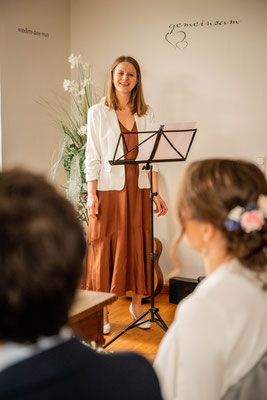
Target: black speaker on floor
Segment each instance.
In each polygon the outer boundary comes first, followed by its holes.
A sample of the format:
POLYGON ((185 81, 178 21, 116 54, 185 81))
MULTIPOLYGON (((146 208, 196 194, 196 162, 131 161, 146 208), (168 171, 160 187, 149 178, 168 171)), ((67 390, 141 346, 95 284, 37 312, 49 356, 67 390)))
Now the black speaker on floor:
POLYGON ((174 304, 178 304, 182 299, 194 291, 194 290, 198 284, 204 277, 200 276, 202 277, 194 278, 174 277, 170 279, 169 284, 169 302, 174 304))

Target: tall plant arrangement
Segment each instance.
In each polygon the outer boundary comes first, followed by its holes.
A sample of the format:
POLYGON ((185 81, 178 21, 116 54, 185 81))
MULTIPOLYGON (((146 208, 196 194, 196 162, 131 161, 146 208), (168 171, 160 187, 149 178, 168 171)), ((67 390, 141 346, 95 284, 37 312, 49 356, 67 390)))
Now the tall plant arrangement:
MULTIPOLYGON (((75 205, 80 221, 88 223, 88 213, 86 205, 86 180, 84 170, 85 150, 87 138, 87 113, 89 108, 98 101, 92 81, 91 69, 88 63, 84 63, 80 55, 76 56, 71 54, 68 60, 70 64, 70 69, 74 70, 72 76, 75 80, 64 79, 63 84, 64 90, 68 92, 70 96, 71 103, 70 112, 63 106, 56 107, 57 121, 63 134, 63 143, 60 150, 57 162, 53 166, 51 170, 51 177, 53 181, 57 174, 59 166, 63 165, 67 178, 66 196, 75 205)), ((53 108, 47 101, 46 104, 53 108)))

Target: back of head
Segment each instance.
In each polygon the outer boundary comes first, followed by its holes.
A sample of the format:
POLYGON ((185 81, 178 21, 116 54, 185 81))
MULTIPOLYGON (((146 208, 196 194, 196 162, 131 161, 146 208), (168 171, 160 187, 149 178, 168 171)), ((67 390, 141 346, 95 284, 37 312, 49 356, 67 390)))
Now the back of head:
POLYGON ((263 173, 259 170, 257 166, 249 162, 224 159, 211 159, 201 161, 193 162, 187 169, 179 186, 176 207, 179 221, 184 229, 185 210, 188 210, 192 218, 201 221, 209 222, 222 232, 225 239, 228 253, 238 258, 244 266, 259 273, 266 272, 267 268, 267 224, 265 216, 257 229, 245 229, 238 221, 233 230, 226 222, 229 222, 230 212, 239 212, 239 218, 242 213, 248 212, 253 209, 258 210, 258 202, 260 195, 267 195, 267 184, 263 173))
POLYGON ((46 182, 43 177, 18 169, 0 173, 0 316, 0 341, 33 342, 39 337, 57 334, 60 329, 68 321, 68 314, 81 274, 85 248, 85 242, 82 229, 71 204, 58 193, 53 186, 46 182))

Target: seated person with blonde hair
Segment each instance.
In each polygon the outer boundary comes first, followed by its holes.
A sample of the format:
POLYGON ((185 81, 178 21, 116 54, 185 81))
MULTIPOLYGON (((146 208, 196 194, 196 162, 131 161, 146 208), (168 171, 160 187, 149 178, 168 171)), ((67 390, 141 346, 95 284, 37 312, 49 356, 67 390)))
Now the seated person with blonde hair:
POLYGON ((77 218, 73 206, 40 176, 19 170, 0 172, 0 400, 22 400, 117 399, 140 399, 161 400, 160 390, 157 379, 152 367, 143 357, 133 353, 110 354, 98 353, 81 343, 66 326, 70 309, 81 275, 86 246, 82 228, 77 218))
POLYGON ((193 293, 186 298, 178 305, 174 321, 161 342, 155 362, 155 367, 160 379, 164 399, 169 400, 262 400, 267 398, 267 184, 263 173, 253 164, 243 161, 213 159, 195 162, 188 167, 178 189, 178 195, 175 207, 182 230, 182 234, 190 246, 202 253, 207 277, 199 284, 193 293))

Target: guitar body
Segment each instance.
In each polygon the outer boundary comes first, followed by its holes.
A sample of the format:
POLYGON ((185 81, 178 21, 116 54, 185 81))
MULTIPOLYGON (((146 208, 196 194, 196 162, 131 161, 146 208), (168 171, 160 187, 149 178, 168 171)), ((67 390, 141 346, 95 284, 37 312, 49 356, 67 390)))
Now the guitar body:
MULTIPOLYGON (((163 287, 164 280, 163 279, 163 275, 158 261, 160 256, 162 252, 162 245, 161 241, 157 238, 154 238, 154 251, 157 255, 154 259, 154 296, 158 295, 161 291, 163 287)), ((150 297, 151 296, 143 296, 142 299, 142 303, 146 303, 150 297)), ((126 292, 126 296, 130 298, 131 298, 131 292, 129 291, 130 292, 126 292)))
POLYGON ((163 287, 164 282, 163 277, 163 275, 158 261, 160 256, 162 252, 162 245, 161 241, 157 238, 154 238, 154 253, 157 253, 157 255, 154 260, 154 292, 155 296, 159 294, 161 291, 163 287))

